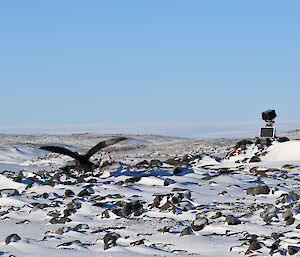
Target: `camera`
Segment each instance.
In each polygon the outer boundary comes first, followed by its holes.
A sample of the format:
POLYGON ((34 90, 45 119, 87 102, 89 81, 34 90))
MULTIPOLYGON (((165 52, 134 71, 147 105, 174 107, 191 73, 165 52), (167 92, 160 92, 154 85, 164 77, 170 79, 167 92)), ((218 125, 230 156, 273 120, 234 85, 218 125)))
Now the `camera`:
POLYGON ((276 130, 274 126, 272 125, 276 122, 274 120, 277 116, 275 110, 271 110, 272 109, 262 112, 262 118, 266 123, 266 125, 265 126, 260 128, 260 138, 269 138, 273 139, 276 137, 275 132, 276 134, 276 130))
POLYGON ((262 113, 262 119, 267 122, 273 121, 277 116, 275 110, 268 110, 263 112, 262 113))

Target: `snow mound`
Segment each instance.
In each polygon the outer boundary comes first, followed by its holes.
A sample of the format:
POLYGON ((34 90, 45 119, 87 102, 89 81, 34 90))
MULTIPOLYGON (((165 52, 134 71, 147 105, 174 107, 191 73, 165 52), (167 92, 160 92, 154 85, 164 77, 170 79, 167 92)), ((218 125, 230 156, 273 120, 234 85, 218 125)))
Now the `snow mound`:
POLYGON ((300 161, 300 141, 295 140, 282 143, 274 142, 272 146, 269 147, 268 152, 264 159, 266 161, 300 161))
POLYGON ((0 150, 0 162, 3 163, 8 163, 15 164, 19 163, 23 161, 29 160, 40 155, 41 155, 41 150, 39 150, 37 146, 17 146, 19 145, 8 148, 6 147, 1 147, 0 150))

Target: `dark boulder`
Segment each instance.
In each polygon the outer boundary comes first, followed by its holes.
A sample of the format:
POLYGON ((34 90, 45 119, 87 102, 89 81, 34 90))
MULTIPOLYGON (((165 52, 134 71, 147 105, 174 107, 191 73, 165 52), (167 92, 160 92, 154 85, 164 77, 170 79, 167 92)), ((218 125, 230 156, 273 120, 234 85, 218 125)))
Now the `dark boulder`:
POLYGON ((0 197, 9 197, 14 196, 18 196, 21 194, 17 191, 19 190, 13 189, 1 189, 0 192, 0 197))
POLYGON ((181 231, 180 236, 183 236, 190 235, 194 234, 192 229, 190 228, 192 227, 187 227, 185 228, 181 231))
POLYGON ((248 196, 249 195, 254 195, 265 194, 269 194, 270 190, 268 186, 266 185, 263 186, 251 187, 246 190, 248 196))
POLYGON ((117 233, 113 232, 111 233, 107 233, 104 237, 103 239, 104 243, 104 250, 106 250, 113 247, 114 246, 116 246, 116 242, 119 237, 120 239, 120 235, 117 233))
POLYGON ((199 231, 203 229, 208 223, 208 219, 205 217, 200 218, 202 219, 197 219, 192 222, 191 227, 194 231, 199 231))
POLYGON ((16 242, 21 240, 20 236, 19 236, 16 234, 12 234, 8 236, 7 236, 5 240, 5 242, 7 245, 12 242, 16 242))
POLYGON ((227 217, 226 215, 225 223, 226 221, 228 225, 236 225, 241 224, 241 222, 238 217, 232 215, 228 215, 227 217))
POLYGON ((71 197, 75 195, 75 194, 72 190, 68 189, 65 191, 65 197, 71 197))
POLYGON ((293 255, 299 252, 300 248, 300 247, 293 246, 289 245, 287 249, 289 255, 293 255))

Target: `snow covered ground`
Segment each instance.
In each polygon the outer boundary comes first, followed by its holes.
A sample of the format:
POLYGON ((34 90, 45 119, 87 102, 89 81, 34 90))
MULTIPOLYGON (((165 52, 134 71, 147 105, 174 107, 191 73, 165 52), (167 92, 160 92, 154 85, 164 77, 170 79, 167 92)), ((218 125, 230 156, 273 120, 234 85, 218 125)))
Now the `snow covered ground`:
POLYGON ((300 131, 283 134, 293 140, 282 143, 275 142, 270 146, 249 143, 239 149, 233 149, 238 139, 194 140, 185 138, 148 135, 126 135, 129 139, 104 149, 92 157, 92 161, 97 162, 109 153, 114 161, 113 165, 96 169, 93 173, 61 168, 73 164, 73 160, 69 157, 40 150, 39 147, 48 144, 61 146, 83 153, 102 140, 120 135, 88 133, 61 135, 34 134, 30 135, 0 135, 0 256, 125 256, 244 256, 275 256, 300 254, 300 178, 300 131))

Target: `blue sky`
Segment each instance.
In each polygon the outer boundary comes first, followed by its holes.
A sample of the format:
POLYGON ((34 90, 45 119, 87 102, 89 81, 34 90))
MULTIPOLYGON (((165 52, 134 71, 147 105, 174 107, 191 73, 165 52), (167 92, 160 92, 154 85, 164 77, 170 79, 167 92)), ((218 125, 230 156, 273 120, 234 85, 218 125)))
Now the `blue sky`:
POLYGON ((261 112, 269 108, 275 108, 280 120, 299 120, 300 72, 300 34, 299 1, 256 0, 252 1, 199 1, 154 0, 148 1, 133 0, 105 1, 98 0, 80 1, 73 0, 27 1, 0 1, 0 84, 1 88, 0 109, 0 126, 40 125, 105 124, 140 123, 231 122, 260 120, 261 112))

